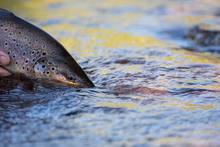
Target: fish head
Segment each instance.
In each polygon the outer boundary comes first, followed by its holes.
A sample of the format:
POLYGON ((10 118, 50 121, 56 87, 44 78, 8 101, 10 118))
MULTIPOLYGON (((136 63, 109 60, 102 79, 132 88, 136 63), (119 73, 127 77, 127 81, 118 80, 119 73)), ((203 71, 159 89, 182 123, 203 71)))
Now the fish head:
POLYGON ((11 61, 10 65, 5 68, 15 75, 21 75, 30 79, 35 79, 41 81, 43 80, 51 82, 56 81, 68 85, 75 87, 94 87, 93 83, 90 80, 85 73, 77 63, 72 57, 65 49, 62 45, 51 36, 42 30, 35 26, 16 16, 12 13, 6 10, 0 8, 0 47, 3 51, 8 53, 10 55, 11 61))
POLYGON ((36 78, 39 79, 43 79, 49 81, 55 81, 65 85, 79 88, 86 87, 94 87, 94 85, 87 76, 81 68, 75 67, 75 64, 66 63, 66 62, 60 59, 50 58, 41 58, 35 63, 34 68, 34 73, 36 78))

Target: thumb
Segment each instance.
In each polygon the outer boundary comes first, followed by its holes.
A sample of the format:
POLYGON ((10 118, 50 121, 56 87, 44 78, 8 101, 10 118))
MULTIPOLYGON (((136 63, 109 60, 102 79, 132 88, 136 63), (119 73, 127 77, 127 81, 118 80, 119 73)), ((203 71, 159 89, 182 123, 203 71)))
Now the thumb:
POLYGON ((10 59, 8 55, 1 51, 0 52, 0 65, 8 65, 10 63, 10 59))
POLYGON ((6 70, 0 67, 0 77, 4 77, 9 76, 12 74, 10 73, 6 70))

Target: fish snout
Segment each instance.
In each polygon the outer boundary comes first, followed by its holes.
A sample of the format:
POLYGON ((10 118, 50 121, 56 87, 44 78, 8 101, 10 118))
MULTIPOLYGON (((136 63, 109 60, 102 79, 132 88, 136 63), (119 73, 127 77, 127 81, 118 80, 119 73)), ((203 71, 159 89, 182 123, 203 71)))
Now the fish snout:
POLYGON ((85 88, 94 87, 94 85, 92 82, 90 83, 87 81, 84 80, 86 79, 82 79, 78 77, 72 76, 66 76, 65 74, 61 74, 59 73, 52 76, 52 77, 55 81, 65 84, 65 85, 74 87, 79 88, 85 88))
POLYGON ((34 68, 36 78, 40 78, 51 81, 55 81, 61 84, 74 87, 81 88, 85 88, 94 87, 94 85, 89 79, 83 71, 77 72, 77 70, 73 70, 73 68, 72 68, 62 60, 59 60, 55 58, 42 58, 36 62, 34 68))

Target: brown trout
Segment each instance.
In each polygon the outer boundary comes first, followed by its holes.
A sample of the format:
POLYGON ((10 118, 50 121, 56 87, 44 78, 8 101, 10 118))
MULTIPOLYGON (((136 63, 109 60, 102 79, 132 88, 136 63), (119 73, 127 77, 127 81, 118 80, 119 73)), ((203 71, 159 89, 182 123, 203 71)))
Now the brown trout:
POLYGON ((94 85, 82 69, 72 57, 65 49, 61 44, 48 34, 42 30, 35 26, 16 16, 11 12, 4 9, 0 9, 0 50, 6 53, 11 57, 11 61, 8 67, 2 67, 10 71, 14 75, 21 75, 26 77, 29 79, 33 79, 47 81, 56 81, 68 85, 75 87, 93 87, 94 85))

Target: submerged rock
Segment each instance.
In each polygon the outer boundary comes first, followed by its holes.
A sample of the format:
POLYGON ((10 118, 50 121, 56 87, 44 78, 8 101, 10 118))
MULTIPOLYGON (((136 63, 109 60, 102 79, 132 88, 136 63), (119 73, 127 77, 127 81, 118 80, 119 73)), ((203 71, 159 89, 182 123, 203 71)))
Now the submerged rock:
POLYGON ((209 25, 197 25, 193 27, 187 32, 186 38, 187 36, 187 39, 189 39, 193 41, 197 44, 201 46, 215 46, 220 45, 220 28, 219 26, 209 25))

